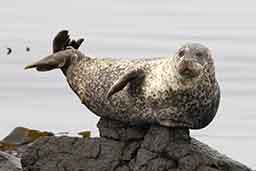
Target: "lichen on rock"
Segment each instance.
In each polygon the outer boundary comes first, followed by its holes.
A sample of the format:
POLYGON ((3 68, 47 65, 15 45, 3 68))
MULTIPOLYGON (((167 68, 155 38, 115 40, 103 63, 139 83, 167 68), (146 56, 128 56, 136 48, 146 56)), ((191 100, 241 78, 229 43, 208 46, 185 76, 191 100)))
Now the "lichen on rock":
POLYGON ((32 142, 41 137, 48 136, 53 136, 54 134, 50 132, 44 132, 37 130, 27 128, 23 127, 18 127, 14 129, 8 136, 3 139, 0 143, 12 145, 17 145, 17 146, 31 143, 32 142))
POLYGON ((80 135, 84 138, 88 138, 91 137, 91 132, 89 131, 82 131, 77 134, 80 135))

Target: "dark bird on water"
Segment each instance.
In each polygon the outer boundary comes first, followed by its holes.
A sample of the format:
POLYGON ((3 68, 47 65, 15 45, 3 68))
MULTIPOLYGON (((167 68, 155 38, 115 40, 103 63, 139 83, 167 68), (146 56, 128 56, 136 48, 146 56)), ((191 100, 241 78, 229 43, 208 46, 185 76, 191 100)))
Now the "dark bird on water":
POLYGON ((30 47, 27 46, 26 49, 27 53, 28 52, 30 51, 30 47))
POLYGON ((12 53, 12 49, 8 47, 7 49, 6 47, 7 51, 7 55, 10 55, 12 53))

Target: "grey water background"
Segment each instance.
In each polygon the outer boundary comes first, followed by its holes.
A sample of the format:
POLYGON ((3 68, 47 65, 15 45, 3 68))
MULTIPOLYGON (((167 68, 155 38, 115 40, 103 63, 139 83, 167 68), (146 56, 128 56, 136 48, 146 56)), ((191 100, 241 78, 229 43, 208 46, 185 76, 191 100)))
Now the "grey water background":
POLYGON ((5 137, 15 126, 23 126, 31 128, 56 132, 68 132, 75 133, 82 130, 91 130, 94 136, 99 135, 96 125, 98 118, 82 105, 77 97, 69 88, 62 73, 57 70, 45 73, 23 70, 24 66, 51 53, 51 40, 60 29, 69 29, 73 37, 83 36, 87 39, 80 49, 86 54, 98 57, 138 58, 147 57, 169 56, 173 55, 177 48, 185 42, 199 42, 211 48, 214 55, 216 66, 216 74, 222 90, 222 97, 220 107, 217 115, 213 122, 206 129, 192 131, 192 135, 223 153, 252 167, 256 168, 256 102, 256 24, 255 20, 256 14, 256 2, 252 0, 237 1, 229 0, 224 1, 220 0, 209 1, 201 0, 195 1, 175 0, 171 1, 167 0, 156 1, 152 0, 143 0, 139 1, 131 0, 108 0, 102 1, 98 0, 54 1, 46 0, 42 1, 26 0, 1 1, 0 12, 0 138, 5 137), (13 51, 12 55, 6 56, 6 47, 11 47, 13 51), (31 52, 25 52, 25 46, 30 46, 31 52))

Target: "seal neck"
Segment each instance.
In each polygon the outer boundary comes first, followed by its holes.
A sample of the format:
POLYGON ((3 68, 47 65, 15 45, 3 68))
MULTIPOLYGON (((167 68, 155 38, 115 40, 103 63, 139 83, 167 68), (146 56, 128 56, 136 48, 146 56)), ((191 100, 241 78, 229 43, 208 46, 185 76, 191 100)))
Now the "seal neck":
POLYGON ((80 51, 74 50, 73 51, 67 59, 66 63, 61 69, 61 70, 66 77, 69 71, 69 70, 73 70, 70 68, 72 68, 84 58, 84 55, 81 53, 78 52, 80 51))

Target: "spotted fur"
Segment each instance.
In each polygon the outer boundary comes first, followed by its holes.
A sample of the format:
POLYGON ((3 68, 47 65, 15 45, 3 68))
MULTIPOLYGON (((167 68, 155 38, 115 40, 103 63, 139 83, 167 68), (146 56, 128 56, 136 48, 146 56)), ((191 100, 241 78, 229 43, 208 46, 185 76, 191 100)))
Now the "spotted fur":
MULTIPOLYGON (((215 78, 214 67, 212 57, 208 54, 202 74, 197 78, 184 80, 180 79, 175 68, 177 63, 176 56, 172 57, 165 57, 149 59, 124 60, 110 59, 105 59, 86 57, 78 51, 74 50, 69 50, 73 53, 80 56, 79 61, 71 62, 72 63, 65 72, 68 82, 73 91, 78 95, 84 105, 88 107, 91 111, 99 116, 106 117, 130 123, 135 125, 140 124, 156 123, 170 127, 186 127, 194 129, 202 128, 208 125, 214 117, 218 108, 220 97, 220 92, 218 84, 215 78), (124 74, 135 69, 143 69, 145 76, 142 80, 134 80, 127 85, 124 89, 116 93, 109 99, 106 98, 106 94, 113 84, 124 74)), ((192 44, 189 48, 198 48, 199 45, 192 44)), ((209 50, 204 47, 202 48, 206 49, 209 54, 209 50)))

